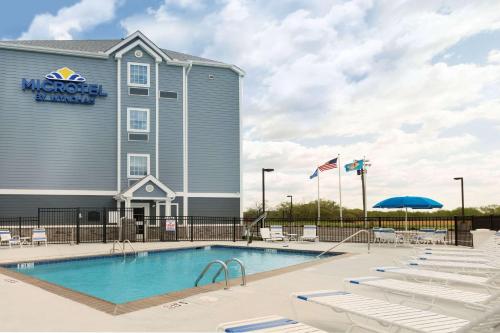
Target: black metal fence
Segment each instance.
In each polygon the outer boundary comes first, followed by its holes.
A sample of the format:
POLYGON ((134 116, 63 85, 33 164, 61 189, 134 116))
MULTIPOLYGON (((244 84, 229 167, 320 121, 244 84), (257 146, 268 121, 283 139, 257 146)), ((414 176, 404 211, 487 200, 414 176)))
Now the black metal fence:
MULTIPOLYGON (((222 217, 188 216, 184 217, 166 216, 146 216, 135 213, 133 209, 99 208, 40 208, 37 217, 12 217, 0 218, 0 230, 10 229, 10 234, 30 238, 33 228, 45 227, 49 243, 103 243, 126 239, 132 242, 188 241, 237 241, 245 238, 247 230, 253 219, 242 219, 238 217, 222 217)), ((259 228, 278 225, 283 227, 283 231, 296 237, 302 236, 305 225, 316 225, 320 242, 339 242, 358 231, 364 229, 378 227, 393 228, 397 230, 418 230, 422 228, 447 229, 446 240, 448 244, 472 246, 472 237, 470 231, 479 228, 500 229, 500 216, 477 217, 463 217, 409 217, 406 222, 403 218, 389 217, 372 217, 365 219, 331 219, 318 221, 314 218, 287 219, 283 218, 268 218, 253 226, 250 231, 254 239, 259 239, 259 228)), ((353 238, 350 242, 366 242, 368 235, 363 233, 353 238)))

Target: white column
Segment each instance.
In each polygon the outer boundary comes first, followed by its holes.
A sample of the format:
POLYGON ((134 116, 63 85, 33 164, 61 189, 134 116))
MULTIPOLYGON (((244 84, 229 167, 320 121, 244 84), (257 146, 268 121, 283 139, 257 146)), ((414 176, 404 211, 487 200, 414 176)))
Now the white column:
POLYGON ((161 60, 160 61, 156 60, 155 65, 155 71, 156 75, 155 86, 156 91, 155 92, 156 105, 155 118, 155 164, 156 178, 159 179, 159 63, 161 60))
POLYGON ((117 57, 117 190, 119 194, 121 191, 121 57, 117 57))

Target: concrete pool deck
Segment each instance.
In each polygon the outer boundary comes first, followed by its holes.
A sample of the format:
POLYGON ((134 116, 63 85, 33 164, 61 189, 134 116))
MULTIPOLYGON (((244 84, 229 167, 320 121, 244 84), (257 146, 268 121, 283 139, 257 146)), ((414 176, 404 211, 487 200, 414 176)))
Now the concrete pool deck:
MULTIPOLYGON (((344 278, 360 276, 373 275, 371 267, 394 265, 397 260, 413 254, 413 249, 389 246, 372 246, 371 254, 367 254, 366 244, 346 243, 334 250, 353 254, 348 256, 342 256, 316 265, 255 281, 251 281, 244 287, 233 285, 230 290, 217 290, 191 296, 172 302, 118 316, 111 315, 7 276, 0 274, 0 331, 192 331, 205 332, 214 331, 219 323, 275 314, 299 320, 330 332, 344 332, 350 324, 345 317, 323 308, 305 304, 297 304, 295 314, 289 296, 292 292, 325 289, 345 289, 344 278)), ((0 249, 0 263, 93 255, 108 254, 112 244, 49 245, 48 247, 0 249)), ((139 251, 154 249, 202 246, 214 244, 229 245, 245 245, 244 242, 168 242, 164 243, 135 243, 134 247, 139 251)), ((321 251, 331 247, 335 243, 303 243, 291 242, 289 248, 321 251)), ((451 306, 440 312, 471 319, 477 313, 451 306)), ((352 290, 357 293, 380 298, 382 294, 371 289, 360 287, 352 290)), ((281 243, 254 242, 251 247, 266 247, 283 248, 281 243)))

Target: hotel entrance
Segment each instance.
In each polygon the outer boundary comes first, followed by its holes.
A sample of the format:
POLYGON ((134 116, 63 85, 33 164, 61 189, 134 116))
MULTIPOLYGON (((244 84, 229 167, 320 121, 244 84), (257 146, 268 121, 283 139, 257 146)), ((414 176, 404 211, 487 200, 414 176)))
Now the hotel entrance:
POLYGON ((145 202, 132 202, 131 205, 133 217, 135 221, 136 225, 136 237, 137 241, 143 241, 145 238, 146 222, 150 216, 150 208, 149 203, 145 202))

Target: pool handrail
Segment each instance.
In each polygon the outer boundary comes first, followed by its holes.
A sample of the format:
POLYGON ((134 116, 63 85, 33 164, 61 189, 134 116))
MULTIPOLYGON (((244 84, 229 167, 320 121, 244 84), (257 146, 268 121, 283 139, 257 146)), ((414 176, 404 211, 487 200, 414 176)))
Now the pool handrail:
POLYGON ((137 252, 133 246, 132 245, 130 241, 131 240, 125 239, 123 242, 123 249, 124 257, 126 256, 125 247, 126 244, 128 243, 130 247, 134 253, 135 256, 137 256, 137 252))
MULTIPOLYGON (((246 272, 245 267, 243 263, 240 259, 236 258, 232 258, 225 261, 226 266, 228 267, 231 262, 237 262, 239 265, 241 270, 241 274, 242 280, 241 286, 245 286, 246 284, 246 272)), ((212 283, 215 283, 215 281, 222 271, 224 269, 221 267, 217 273, 214 276, 212 280, 212 283)))
POLYGON ((251 234, 252 227, 262 220, 264 220, 267 216, 267 212, 265 212, 260 215, 246 227, 247 245, 248 246, 252 241, 252 232, 251 234))
POLYGON ((367 248, 368 246, 368 253, 370 253, 370 233, 368 230, 362 229, 364 230, 360 230, 353 234, 349 236, 340 242, 336 244, 330 248, 324 251, 315 257, 317 258, 321 257, 323 255, 328 252, 344 243, 352 238, 357 235, 361 233, 367 233, 368 237, 367 248))
POLYGON ((223 270, 224 270, 225 280, 225 288, 223 289, 229 289, 228 276, 228 269, 226 264, 221 260, 213 260, 206 265, 204 269, 199 276, 195 282, 195 287, 197 287, 199 282, 203 277, 208 270, 209 270, 212 265, 216 264, 220 264, 223 270))
POLYGON ((120 240, 115 240, 113 243, 113 247, 110 252, 112 254, 116 252, 116 247, 115 247, 118 243, 118 247, 121 251, 124 257, 126 256, 125 244, 126 246, 127 242, 134 253, 135 256, 137 256, 137 252, 128 239, 126 239, 122 242, 118 241, 120 240))

